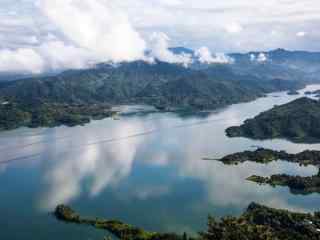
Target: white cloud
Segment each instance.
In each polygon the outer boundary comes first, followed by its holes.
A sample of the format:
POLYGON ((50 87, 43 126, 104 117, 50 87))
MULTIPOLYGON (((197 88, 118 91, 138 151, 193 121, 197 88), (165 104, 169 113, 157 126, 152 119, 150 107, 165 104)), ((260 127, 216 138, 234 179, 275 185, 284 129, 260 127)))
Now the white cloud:
POLYGON ((233 34, 239 33, 244 30, 243 29, 243 28, 239 23, 233 22, 231 23, 226 25, 225 28, 227 32, 233 34))
POLYGON ((31 49, 23 48, 16 50, 0 50, 0 72, 23 72, 40 73, 44 68, 44 64, 45 64, 41 56, 35 51, 31 49))
MULTIPOLYGON (((166 32, 172 39, 170 46, 181 45, 188 41, 188 47, 196 49, 202 46, 206 46, 215 52, 262 51, 278 48, 310 50, 319 51, 319 43, 320 35, 316 30, 320 23, 320 4, 318 0, 310 0, 306 2, 293 0, 287 1, 272 0, 268 1, 235 0, 225 1, 219 1, 199 0, 195 2, 191 0, 82 0, 0 0, 0 50, 7 49, 15 53, 26 48, 39 54, 44 51, 38 52, 39 46, 46 45, 52 41, 58 41, 67 48, 68 55, 75 55, 84 57, 81 61, 77 59, 76 67, 86 62, 97 61, 128 61, 142 58, 147 46, 146 41, 153 32, 166 32), (54 35, 55 39, 48 39, 48 35, 54 35), (297 38, 291 38, 294 33, 297 38), (80 52, 75 54, 76 49, 80 52)), ((167 58, 174 62, 185 62, 189 60, 187 56, 172 57, 166 52, 167 58)), ((58 59, 45 64, 44 66, 63 65, 60 56, 58 59)), ((2 66, 14 64, 0 63, 2 66)), ((39 56, 46 60, 48 56, 39 56)))
POLYGON ((187 66, 192 63, 192 56, 189 54, 181 53, 183 54, 175 54, 171 51, 169 49, 169 43, 170 39, 165 33, 161 32, 155 32, 157 33, 153 33, 150 39, 150 44, 151 56, 161 61, 164 61, 170 63, 177 63, 182 64, 185 66, 187 66))
POLYGON ((257 61, 260 62, 264 62, 268 60, 268 58, 266 54, 264 53, 260 53, 257 58, 257 61))
POLYGON ((44 62, 46 62, 46 69, 51 70, 56 70, 70 68, 74 69, 78 69, 85 68, 96 60, 88 50, 76 47, 72 45, 66 45, 64 42, 55 40, 57 41, 50 41, 43 44, 36 49, 42 57, 44 62))
POLYGON ((0 50, 0 71, 7 72, 12 72, 31 73, 36 74, 40 73, 44 71, 53 71, 71 68, 74 69, 79 69, 84 68, 95 62, 96 58, 92 55, 90 51, 70 45, 66 45, 63 41, 53 40, 44 43, 36 47, 32 48, 21 48, 14 50, 0 50))
POLYGON ((252 54, 250 54, 250 61, 255 62, 262 63, 267 61, 268 60, 268 56, 264 53, 259 53, 258 55, 252 54))
POLYGON ((170 6, 179 6, 183 4, 184 3, 180 0, 160 0, 159 2, 165 5, 170 6))
POLYGON ((305 37, 307 33, 302 31, 298 32, 296 34, 297 37, 305 37))
MULTIPOLYGON (((45 19, 51 24, 45 28, 51 29, 42 36, 42 43, 39 43, 38 36, 34 35, 28 36, 17 36, 16 38, 25 45, 12 50, 2 50, 0 58, 0 71, 10 71, 39 73, 46 70, 55 70, 69 68, 83 68, 95 62, 110 61, 118 62, 121 61, 131 61, 143 58, 146 48, 146 44, 144 40, 136 30, 132 26, 129 20, 124 12, 113 5, 110 1, 100 0, 58 0, 54 1, 48 0, 42 0, 37 3, 37 8, 45 19)), ((15 26, 18 21, 10 21, 8 26, 15 26)))
POLYGON ((128 61, 139 59, 143 57, 146 46, 145 41, 141 38, 139 33, 132 27, 128 18, 122 11, 112 4, 112 1, 96 0, 85 1, 81 0, 42 0, 39 5, 42 11, 58 28, 66 37, 76 45, 82 48, 90 50, 99 60, 128 61))
POLYGON ((210 50, 206 47, 200 47, 195 53, 195 54, 198 59, 200 63, 210 64, 215 63, 219 63, 224 64, 231 63, 235 60, 223 53, 216 53, 213 55, 210 50))
POLYGON ((39 42, 36 36, 29 36, 25 38, 25 42, 28 44, 33 45, 34 44, 38 44, 39 42))

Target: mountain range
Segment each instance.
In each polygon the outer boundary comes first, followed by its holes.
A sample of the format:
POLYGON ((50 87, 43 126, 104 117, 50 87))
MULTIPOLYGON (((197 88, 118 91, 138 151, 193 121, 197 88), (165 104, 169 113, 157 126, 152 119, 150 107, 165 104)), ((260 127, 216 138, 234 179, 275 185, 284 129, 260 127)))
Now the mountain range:
POLYGON ((274 51, 262 53, 231 54, 227 57, 234 59, 229 64, 213 63, 203 63, 197 57, 196 53, 189 49, 183 48, 175 48, 170 50, 176 54, 188 54, 193 58, 193 62, 189 66, 164 62, 157 60, 152 63, 143 61, 125 62, 116 64, 110 63, 100 63, 86 69, 76 70, 69 70, 54 74, 31 76, 21 79, 16 79, 19 75, 10 74, 13 78, 0 81, 0 129, 11 129, 23 126, 29 126, 36 127, 40 126, 75 125, 88 123, 93 118, 101 118, 112 115, 111 106, 125 104, 145 104, 154 106, 160 110, 171 111, 181 110, 187 111, 211 110, 236 103, 250 101, 274 91, 295 90, 303 87, 307 84, 318 81, 319 63, 320 53, 292 52, 279 49, 274 51))
MULTIPOLYGON (((100 63, 91 68, 79 70, 68 70, 52 76, 39 76, 10 81, 0 82, 0 99, 33 104, 45 102, 64 103, 94 103, 125 104, 148 104, 167 109, 181 108, 186 109, 212 109, 234 103, 251 100, 272 91, 302 88, 306 83, 318 81, 317 77, 320 70, 320 53, 294 52, 279 49, 274 51, 261 53, 255 52, 243 54, 230 54, 229 56, 235 60, 232 64, 206 64, 196 61, 188 67, 180 65, 157 61, 151 64, 143 61, 126 62, 118 64, 100 63), (264 53, 265 61, 254 61, 252 56, 257 56, 264 53)), ((195 57, 193 50, 179 47, 170 50, 176 54, 187 53, 195 57)))

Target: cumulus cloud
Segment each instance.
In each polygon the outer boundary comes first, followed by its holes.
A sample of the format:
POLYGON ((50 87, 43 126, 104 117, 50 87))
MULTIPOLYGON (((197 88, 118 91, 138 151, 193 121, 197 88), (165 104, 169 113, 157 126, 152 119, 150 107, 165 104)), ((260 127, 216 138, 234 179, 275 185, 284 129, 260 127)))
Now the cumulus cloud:
POLYGON ((161 61, 164 61, 170 63, 177 63, 182 64, 185 66, 187 66, 192 63, 192 58, 191 54, 181 53, 183 54, 176 54, 169 50, 169 43, 170 39, 165 33, 161 32, 156 32, 154 33, 153 33, 150 39, 150 55, 155 58, 161 61))
POLYGON ((268 60, 268 56, 264 53, 259 53, 258 55, 252 54, 250 54, 250 59, 252 62, 256 62, 261 63, 266 62, 268 60))
POLYGON ((296 34, 297 37, 302 37, 306 36, 307 33, 302 31, 298 32, 296 34))
POLYGON ((260 53, 257 58, 257 61, 260 62, 264 62, 268 60, 268 58, 266 54, 264 53, 260 53))
POLYGON ((226 25, 225 28, 228 33, 235 34, 240 32, 244 29, 243 28, 240 24, 236 22, 232 22, 232 23, 226 25))
POLYGON ((66 68, 79 69, 84 68, 91 64, 95 62, 96 58, 92 54, 91 52, 86 49, 76 47, 72 45, 66 45, 63 41, 54 40, 45 43, 41 45, 36 49, 42 57, 46 63, 45 68, 53 71, 66 68))
POLYGON ((92 0, 88 1, 78 0, 42 0, 39 5, 42 11, 58 28, 66 37, 76 45, 82 48, 87 49, 99 60, 130 61, 142 58, 147 45, 140 35, 132 26, 126 15, 109 1, 101 0, 92 0))
POLYGON ((41 73, 45 71, 54 71, 71 68, 74 69, 79 69, 84 68, 95 62, 96 58, 88 51, 86 49, 78 48, 72 45, 66 45, 63 41, 53 40, 44 43, 36 47, 30 48, 21 48, 14 50, 5 49, 0 51, 0 72, 13 72, 30 73, 37 74, 41 73))
POLYGON ((315 31, 320 23, 320 5, 318 0, 302 1, 291 0, 289 1, 279 1, 275 0, 267 1, 236 0, 228 1, 220 1, 200 0, 196 2, 189 0, 185 0, 175 6, 162 5, 160 0, 136 0, 134 5, 131 0, 124 0, 120 3, 127 7, 127 11, 132 19, 137 20, 134 25, 145 32, 149 32, 155 28, 168 33, 174 41, 179 43, 186 41, 194 48, 204 45, 218 52, 231 52, 264 51, 277 48, 296 49, 319 51, 319 47, 314 40, 320 38, 319 32, 315 31), (310 37, 300 41, 296 41, 291 36, 302 30, 309 33, 310 37), (272 34, 272 29, 278 33, 276 36, 272 34))
POLYGON ((44 64, 45 64, 42 58, 37 52, 32 49, 24 48, 20 48, 22 49, 14 50, 10 50, 6 49, 4 50, 0 50, 0 72, 23 72, 40 73, 44 68, 44 64))
MULTIPOLYGON (((253 1, 245 0, 219 1, 199 0, 196 4, 190 0, 123 0, 119 1, 115 0, 0 0, 0 51, 10 52, 11 57, 6 59, 22 59, 21 55, 26 49, 38 56, 38 61, 29 61, 19 65, 23 71, 38 72, 34 68, 36 62, 44 68, 55 68, 63 65, 80 67, 93 62, 108 61, 130 61, 144 58, 144 54, 148 48, 148 40, 153 32, 165 32, 172 38, 170 45, 182 45, 187 41, 187 46, 196 49, 202 46, 207 46, 217 52, 225 52, 264 51, 276 48, 298 49, 316 51, 320 50, 317 43, 320 38, 320 34, 315 30, 320 23, 320 5, 318 0, 302 1, 253 1), (65 49, 66 56, 61 51, 61 57, 49 50, 43 50, 49 45, 58 44, 65 49), (77 56, 76 63, 72 63, 71 57, 77 56), (47 39, 48 35, 56 36, 52 39, 47 39), (44 64, 39 64, 41 58, 44 64)), ((190 60, 189 56, 170 54, 168 49, 152 49, 158 56, 169 61, 184 64, 190 60)), ((0 63, 2 67, 6 65, 14 66, 13 63, 0 63)), ((157 41, 163 41, 168 43, 169 39, 157 41)))
POLYGON ((200 63, 210 64, 215 63, 219 63, 224 64, 233 63, 234 61, 234 59, 230 57, 223 53, 216 53, 213 55, 210 50, 206 47, 200 47, 195 53, 195 55, 198 59, 200 63))
POLYGON ((58 0, 54 1, 48 0, 42 0, 37 2, 36 6, 42 17, 48 21, 50 26, 46 37, 42 37, 42 42, 40 43, 37 36, 25 36, 22 38, 24 46, 0 51, 0 71, 39 73, 43 71, 54 70, 59 70, 69 68, 83 68, 89 66, 93 63, 105 61, 112 61, 116 62, 143 59, 146 48, 146 44, 144 40, 131 24, 125 13, 112 4, 112 1, 98 0, 58 0))

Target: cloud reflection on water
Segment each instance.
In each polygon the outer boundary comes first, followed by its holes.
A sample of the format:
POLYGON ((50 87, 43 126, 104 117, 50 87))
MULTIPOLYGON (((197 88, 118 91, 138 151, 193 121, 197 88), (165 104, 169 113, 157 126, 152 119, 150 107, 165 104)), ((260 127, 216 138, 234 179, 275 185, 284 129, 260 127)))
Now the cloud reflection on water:
MULTIPOLYGON (((130 174, 135 154, 140 141, 129 141, 122 141, 112 145, 92 145, 79 149, 68 151, 63 155, 61 160, 53 164, 46 174, 46 181, 48 185, 48 189, 41 200, 41 205, 46 209, 52 209, 58 204, 63 203, 67 203, 76 198, 84 191, 85 181, 89 180, 90 184, 87 190, 90 196, 93 197, 97 195, 108 186, 116 184, 130 174)), ((109 129, 108 135, 112 136, 125 134, 141 127, 139 121, 132 124, 125 123, 109 129)), ((87 141, 93 136, 89 135, 83 140, 87 141)), ((91 133, 95 135, 95 130, 91 133)))

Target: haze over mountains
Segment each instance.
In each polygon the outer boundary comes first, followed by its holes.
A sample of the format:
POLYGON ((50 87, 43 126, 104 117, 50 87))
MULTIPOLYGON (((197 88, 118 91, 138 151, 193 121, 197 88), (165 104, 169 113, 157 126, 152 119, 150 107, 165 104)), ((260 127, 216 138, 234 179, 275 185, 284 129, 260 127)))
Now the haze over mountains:
MULTIPOLYGON (((224 64, 231 68, 236 72, 243 74, 250 73, 259 70, 267 72, 268 68, 272 71, 277 71, 277 69, 295 71, 304 74, 311 74, 308 76, 304 76, 304 78, 313 76, 315 78, 319 72, 320 66, 320 52, 296 51, 290 51, 283 49, 278 49, 265 52, 260 52, 256 51, 245 53, 233 53, 229 54, 219 53, 211 53, 211 51, 205 47, 195 50, 184 47, 176 47, 172 48, 164 48, 166 53, 161 56, 153 59, 153 55, 148 50, 146 53, 146 58, 141 60, 151 63, 154 63, 154 61, 171 63, 194 69, 200 68, 202 69, 215 64, 224 64)), ((22 78, 27 78, 28 76, 47 75, 52 75, 56 72, 51 71, 41 74, 33 74, 26 72, 20 72, 8 71, 6 72, 0 72, 0 81, 7 81, 22 78)), ((94 68, 95 66, 99 66, 103 63, 98 63, 84 68, 94 68)), ((122 62, 114 64, 114 66, 118 66, 122 62)), ((109 65, 113 65, 111 61, 109 65)), ((58 70, 56 73, 62 72, 58 70)))

